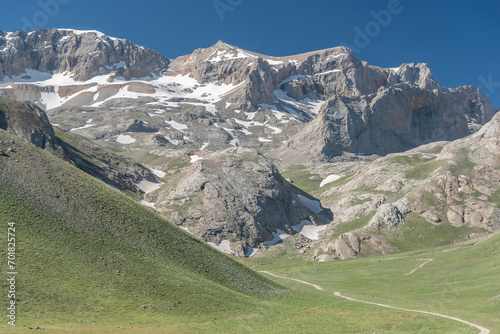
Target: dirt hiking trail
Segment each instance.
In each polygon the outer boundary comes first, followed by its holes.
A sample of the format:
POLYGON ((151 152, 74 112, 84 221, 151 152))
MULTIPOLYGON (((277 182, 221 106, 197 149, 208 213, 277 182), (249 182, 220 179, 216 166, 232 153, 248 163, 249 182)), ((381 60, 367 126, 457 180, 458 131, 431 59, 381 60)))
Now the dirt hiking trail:
MULTIPOLYGON (((454 317, 449 316, 442 314, 432 312, 417 310, 403 308, 382 304, 366 301, 356 299, 345 296, 340 293, 336 291, 334 294, 336 296, 348 300, 382 307, 410 312, 413 312, 431 315, 440 317, 460 322, 476 328, 479 330, 478 334, 489 334, 490 330, 486 328, 476 324, 454 317)), ((278 278, 287 279, 299 282, 313 287, 318 290, 324 291, 324 289, 318 285, 312 283, 297 279, 288 277, 279 276, 275 274, 271 273, 267 271, 259 271, 261 272, 278 278)), ((434 259, 423 259, 424 263, 420 264, 417 268, 404 275, 409 275, 422 267, 434 259)))

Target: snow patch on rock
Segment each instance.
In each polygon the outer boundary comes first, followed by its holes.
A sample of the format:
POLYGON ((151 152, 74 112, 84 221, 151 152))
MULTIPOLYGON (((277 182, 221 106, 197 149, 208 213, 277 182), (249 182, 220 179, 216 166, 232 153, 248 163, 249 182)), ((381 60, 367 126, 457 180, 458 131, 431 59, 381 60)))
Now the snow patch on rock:
POLYGON ((341 178, 340 176, 334 174, 330 174, 332 175, 328 175, 320 184, 320 187, 322 187, 337 180, 341 178))
POLYGON ((297 232, 309 239, 312 240, 319 240, 318 232, 325 230, 327 226, 325 225, 319 226, 313 225, 313 223, 307 220, 302 220, 298 225, 292 226, 292 229, 297 232))
POLYGON ((300 201, 310 210, 315 213, 319 213, 323 211, 324 210, 321 206, 321 205, 320 201, 310 199, 299 194, 300 195, 297 195, 300 201))

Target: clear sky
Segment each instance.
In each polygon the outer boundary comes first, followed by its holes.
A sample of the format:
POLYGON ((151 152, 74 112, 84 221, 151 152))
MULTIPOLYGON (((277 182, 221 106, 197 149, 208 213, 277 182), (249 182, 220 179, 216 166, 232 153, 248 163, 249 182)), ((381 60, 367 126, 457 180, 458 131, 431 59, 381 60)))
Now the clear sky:
POLYGON ((153 49, 170 58, 190 53, 197 48, 207 47, 221 40, 245 49, 273 56, 283 56, 341 45, 351 46, 359 58, 371 64, 384 67, 396 67, 405 62, 428 62, 434 77, 447 87, 455 87, 468 84, 478 86, 496 108, 500 107, 500 2, 495 0, 486 1, 434 0, 186 0, 141 1, 121 0, 24 0, 20 1, 2 1, 0 16, 0 30, 9 31, 37 28, 70 28, 86 30, 98 30, 115 37, 126 38, 136 43, 153 49))

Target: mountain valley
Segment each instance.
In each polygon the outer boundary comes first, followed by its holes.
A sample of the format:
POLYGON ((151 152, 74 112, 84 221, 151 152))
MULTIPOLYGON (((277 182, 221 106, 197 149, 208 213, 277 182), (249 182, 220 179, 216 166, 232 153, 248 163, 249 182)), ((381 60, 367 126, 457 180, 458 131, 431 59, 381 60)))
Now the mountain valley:
POLYGON ((349 48, 339 47, 279 58, 249 51, 221 42, 173 60, 132 42, 93 31, 46 29, 30 32, 0 32, 0 215, 3 221, 15 221, 19 229, 19 252, 23 268, 21 308, 30 321, 42 321, 54 330, 69 331, 80 309, 85 319, 81 332, 92 332, 92 322, 106 327, 107 318, 115 328, 133 322, 153 334, 150 324, 156 321, 162 332, 221 332, 265 332, 276 322, 284 322, 274 332, 288 333, 299 328, 305 332, 391 332, 424 331, 427 323, 437 333, 474 333, 478 330, 450 320, 357 304, 337 299, 340 289, 353 298, 387 304, 386 292, 393 294, 392 304, 450 314, 500 331, 500 320, 494 315, 500 304, 496 283, 500 221, 500 114, 476 86, 442 87, 424 63, 401 64, 398 68, 380 68, 359 60, 349 48), (315 282, 330 294, 284 279, 285 275, 315 282), (307 314, 327 315, 342 325, 332 331, 320 316, 307 319, 307 314), (426 281, 435 283, 422 297, 410 285, 427 286, 426 281), (440 302, 431 298, 441 290, 454 298, 440 302), (46 289, 38 277, 58 283, 46 289), (475 283, 474 270, 482 275, 475 283), (279 274, 274 277, 255 270, 279 274))

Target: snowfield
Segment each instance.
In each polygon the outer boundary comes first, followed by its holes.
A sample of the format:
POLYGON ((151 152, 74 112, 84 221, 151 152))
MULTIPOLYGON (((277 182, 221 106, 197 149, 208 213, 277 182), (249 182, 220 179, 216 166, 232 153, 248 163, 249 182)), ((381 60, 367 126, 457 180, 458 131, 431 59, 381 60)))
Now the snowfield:
MULTIPOLYGON (((159 104, 166 107, 171 106, 177 107, 181 103, 204 106, 212 114, 216 113, 215 103, 219 102, 228 93, 242 85, 244 81, 237 85, 209 83, 201 84, 189 75, 182 75, 141 78, 133 78, 128 81, 120 77, 115 77, 116 71, 127 66, 123 60, 105 67, 112 72, 111 73, 94 77, 86 81, 75 81, 72 74, 67 72, 54 74, 28 69, 22 74, 11 77, 5 77, 0 84, 11 83, 32 83, 42 87, 53 87, 55 92, 44 92, 41 101, 45 106, 47 110, 62 106, 73 98, 86 93, 94 93, 93 103, 85 106, 98 107, 113 99, 124 98, 136 99, 143 97, 152 97, 157 99, 159 104), (72 96, 61 97, 58 92, 60 87, 75 86, 85 86, 92 87, 80 90, 72 96), (121 86, 116 94, 98 102, 100 87, 121 86), (155 93, 140 93, 128 90, 131 84, 138 83, 151 86, 155 89, 155 93), (169 103, 170 98, 183 98, 200 100, 200 103, 190 102, 169 103)), ((3 87, 4 90, 10 87, 3 87)))
POLYGON ((276 232, 273 232, 273 239, 269 241, 266 241, 263 243, 269 246, 275 245, 275 244, 291 236, 289 234, 279 229, 277 229, 276 232))
POLYGON ((208 244, 222 252, 233 255, 237 256, 237 254, 231 250, 231 245, 229 241, 227 240, 222 240, 219 244, 219 245, 216 244, 211 242, 207 242, 208 244))
POLYGON ((300 195, 297 195, 302 204, 303 204, 310 210, 315 213, 319 213, 323 211, 324 210, 321 206, 321 205, 320 201, 310 199, 303 196, 299 194, 300 195))
POLYGON ((157 177, 162 178, 166 176, 166 173, 162 171, 154 169, 151 169, 151 170, 157 177))
POLYGON ((195 162, 203 159, 204 158, 197 155, 191 155, 190 158, 191 159, 190 162, 193 163, 195 162))
POLYGON ((318 232, 325 230, 327 226, 326 225, 318 226, 313 225, 313 223, 307 220, 302 220, 299 225, 292 226, 292 229, 297 232, 309 239, 312 240, 319 240, 318 232))
POLYGON ((157 190, 158 189, 165 183, 161 182, 156 182, 158 183, 148 181, 146 180, 140 180, 136 185, 137 187, 145 193, 147 194, 157 190))
POLYGON ((340 176, 333 174, 332 175, 328 175, 320 184, 320 187, 324 187, 324 186, 337 180, 341 178, 340 176))
POLYGON ((117 136, 116 141, 117 142, 121 144, 131 144, 137 141, 129 135, 121 135, 121 134, 117 136))

